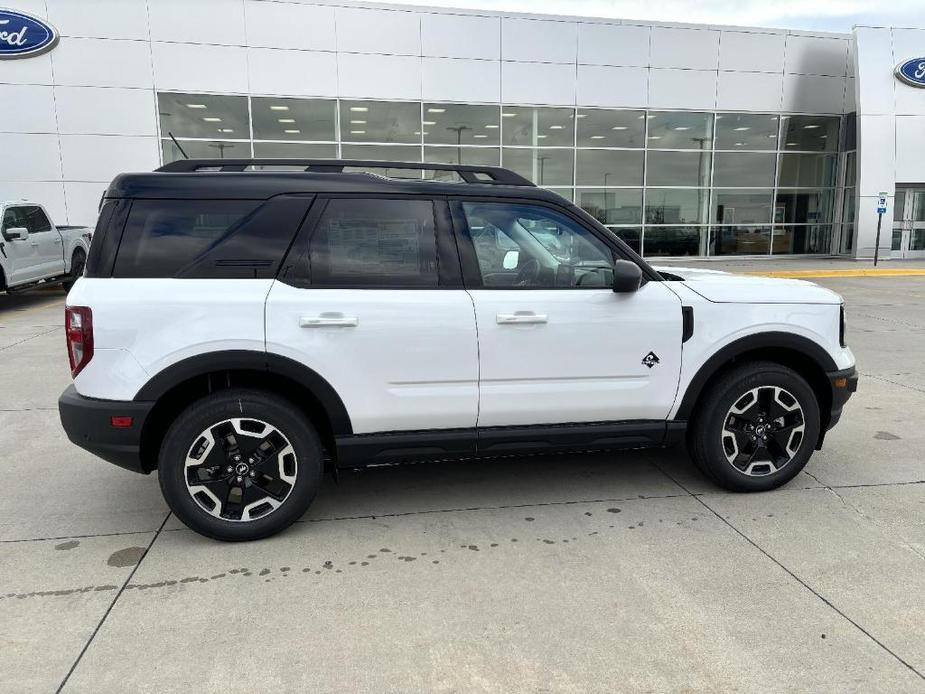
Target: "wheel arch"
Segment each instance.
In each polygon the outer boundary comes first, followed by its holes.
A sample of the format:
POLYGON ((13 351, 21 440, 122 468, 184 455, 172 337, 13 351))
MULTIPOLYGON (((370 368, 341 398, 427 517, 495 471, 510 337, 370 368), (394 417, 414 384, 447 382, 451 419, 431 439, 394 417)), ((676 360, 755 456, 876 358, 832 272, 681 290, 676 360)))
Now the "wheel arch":
POLYGON ((134 401, 155 403, 145 422, 141 435, 142 464, 146 472, 155 469, 160 446, 167 429, 180 410, 192 401, 210 393, 234 387, 250 387, 276 393, 290 400, 314 425, 324 445, 333 457, 335 450, 335 436, 352 435, 352 425, 343 401, 328 381, 315 371, 296 361, 276 354, 244 350, 229 350, 193 356, 173 364, 152 377, 136 394, 134 401))
POLYGON ((688 421, 694 416, 698 403, 711 384, 731 368, 746 361, 757 360, 771 361, 791 368, 803 377, 813 390, 819 404, 821 424, 819 445, 827 428, 831 414, 831 401, 832 395, 827 373, 838 370, 837 364, 825 348, 808 338, 790 333, 778 332, 767 332, 743 337, 721 348, 705 361, 687 386, 674 419, 688 421))

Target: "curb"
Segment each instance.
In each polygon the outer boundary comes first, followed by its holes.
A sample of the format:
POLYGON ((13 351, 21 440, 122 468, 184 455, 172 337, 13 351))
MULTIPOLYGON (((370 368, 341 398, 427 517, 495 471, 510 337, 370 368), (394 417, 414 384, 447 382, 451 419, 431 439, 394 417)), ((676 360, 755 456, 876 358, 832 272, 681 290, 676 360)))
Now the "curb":
POLYGON ((742 271, 737 274, 783 278, 827 278, 850 277, 890 277, 925 276, 925 268, 888 269, 868 268, 869 269, 817 270, 748 271, 742 271))

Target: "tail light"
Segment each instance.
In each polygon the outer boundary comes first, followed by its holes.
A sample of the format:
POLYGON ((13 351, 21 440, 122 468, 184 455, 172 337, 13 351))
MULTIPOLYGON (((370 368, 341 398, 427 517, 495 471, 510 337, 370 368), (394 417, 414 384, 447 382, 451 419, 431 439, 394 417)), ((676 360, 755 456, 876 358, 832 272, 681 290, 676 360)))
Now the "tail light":
POLYGON ((65 321, 68 355, 72 377, 76 377, 92 358, 94 350, 92 318, 92 313, 90 307, 73 306, 65 308, 65 321))

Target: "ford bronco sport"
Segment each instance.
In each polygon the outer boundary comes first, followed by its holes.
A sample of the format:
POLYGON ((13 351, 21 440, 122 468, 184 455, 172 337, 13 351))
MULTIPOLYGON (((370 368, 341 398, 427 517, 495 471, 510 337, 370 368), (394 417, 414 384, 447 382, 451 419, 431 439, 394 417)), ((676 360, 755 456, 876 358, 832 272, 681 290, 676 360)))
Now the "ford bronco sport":
POLYGON ((736 492, 776 489, 799 473, 839 416, 857 381, 853 355, 847 347, 841 297, 812 283, 679 269, 659 272, 580 208, 502 168, 413 163, 249 159, 178 161, 151 173, 119 175, 106 191, 85 270, 66 300, 67 347, 75 383, 60 396, 60 418, 72 442, 119 466, 145 474, 157 469, 163 494, 174 513, 191 528, 214 539, 248 540, 276 533, 302 516, 315 496, 324 470, 406 461, 568 450, 597 450, 666 446, 686 439, 693 461, 716 483, 736 492))

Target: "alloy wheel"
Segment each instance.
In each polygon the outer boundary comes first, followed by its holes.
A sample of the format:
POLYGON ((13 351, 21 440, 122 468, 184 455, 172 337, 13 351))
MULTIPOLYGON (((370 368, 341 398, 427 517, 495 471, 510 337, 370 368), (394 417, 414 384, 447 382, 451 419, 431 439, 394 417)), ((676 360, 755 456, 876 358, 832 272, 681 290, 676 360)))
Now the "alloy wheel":
POLYGON ((775 386, 759 386, 744 393, 730 408, 726 416, 721 434, 723 450, 729 463, 740 472, 750 476, 766 476, 779 471, 793 459, 802 444, 805 427, 804 412, 799 402, 788 390, 775 386))

